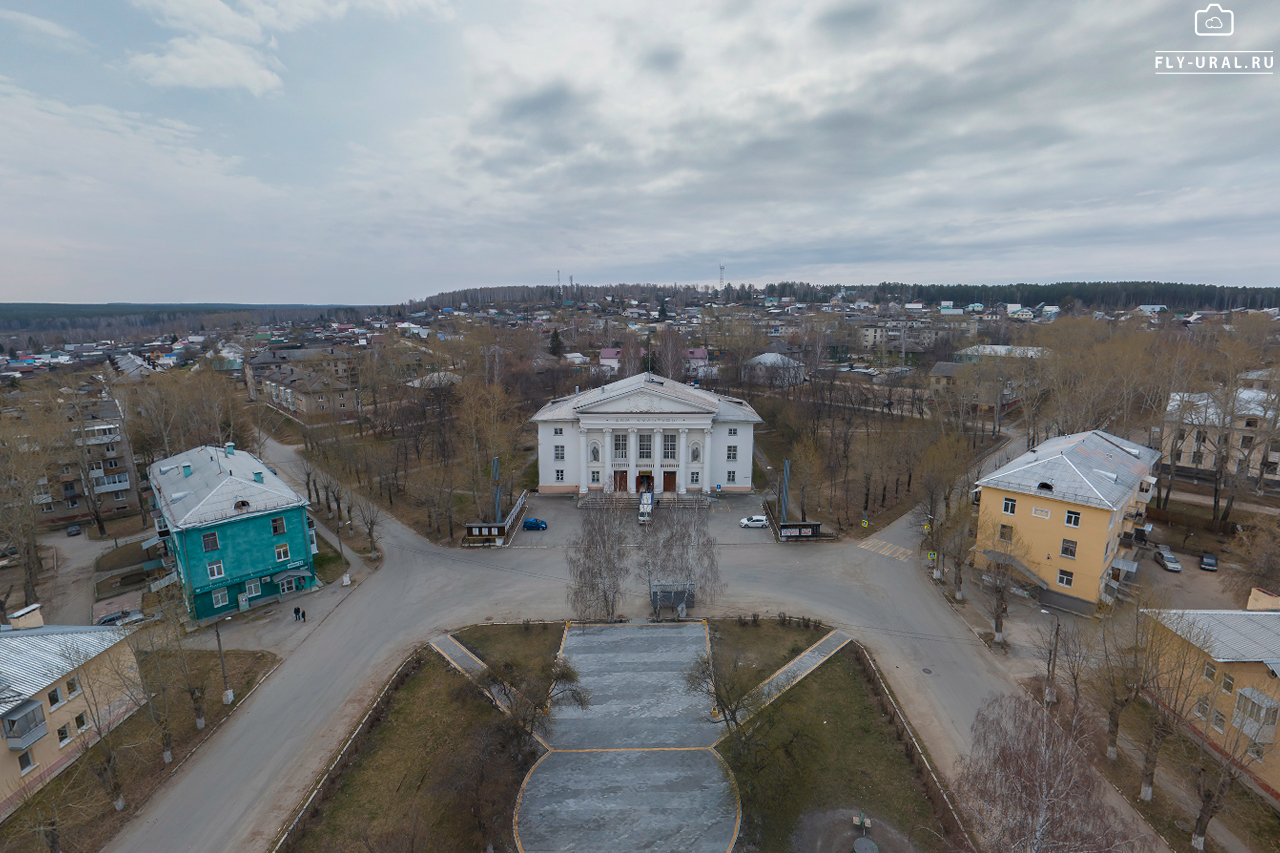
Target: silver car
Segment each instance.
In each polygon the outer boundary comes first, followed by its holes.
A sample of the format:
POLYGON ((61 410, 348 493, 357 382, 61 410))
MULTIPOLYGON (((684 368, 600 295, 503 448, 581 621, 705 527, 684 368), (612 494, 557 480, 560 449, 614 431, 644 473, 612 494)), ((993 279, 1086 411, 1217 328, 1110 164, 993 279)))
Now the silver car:
POLYGON ((1182 572, 1182 567, 1180 561, 1167 546, 1159 546, 1155 554, 1155 559, 1162 567, 1171 572, 1182 572))
POLYGON ((762 528, 767 526, 767 518, 763 515, 754 515, 740 520, 740 527, 747 528, 762 528))

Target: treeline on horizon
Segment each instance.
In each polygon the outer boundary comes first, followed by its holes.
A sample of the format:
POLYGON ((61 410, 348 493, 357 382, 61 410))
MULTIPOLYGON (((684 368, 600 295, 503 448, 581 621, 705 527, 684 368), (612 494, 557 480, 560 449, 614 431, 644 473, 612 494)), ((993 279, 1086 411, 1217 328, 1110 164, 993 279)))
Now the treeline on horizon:
POLYGON ((291 304, 267 305, 152 303, 63 304, 57 303, 0 303, 0 339, 7 345, 25 346, 28 338, 46 344, 56 338, 58 342, 75 343, 104 339, 123 340, 166 334, 182 335, 207 329, 230 329, 292 321, 314 320, 319 321, 356 322, 368 314, 363 307, 291 304))
POLYGON ((925 285, 890 282, 864 286, 814 285, 804 282, 786 281, 759 286, 746 284, 701 288, 690 285, 618 284, 603 286, 509 286, 474 288, 449 292, 406 303, 409 312, 445 307, 458 308, 461 304, 499 306, 552 303, 561 301, 597 302, 609 295, 653 304, 665 298, 677 307, 694 298, 705 299, 708 295, 737 303, 768 296, 791 297, 804 302, 827 301, 837 294, 850 292, 874 302, 924 302, 935 305, 942 301, 952 301, 959 307, 971 304, 1019 303, 1030 307, 1044 303, 1068 309, 1121 310, 1144 304, 1163 304, 1174 312, 1268 308, 1280 305, 1280 288, 1227 287, 1214 285, 1161 282, 1063 282, 1048 284, 1021 283, 1002 285, 925 285))

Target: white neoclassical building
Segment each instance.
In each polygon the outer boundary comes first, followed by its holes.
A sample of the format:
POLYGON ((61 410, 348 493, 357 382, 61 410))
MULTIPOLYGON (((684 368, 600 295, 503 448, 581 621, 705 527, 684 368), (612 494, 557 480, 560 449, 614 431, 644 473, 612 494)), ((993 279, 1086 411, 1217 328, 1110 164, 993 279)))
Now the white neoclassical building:
POLYGON ((585 493, 591 490, 637 492, 749 492, 751 488, 754 425, 763 421, 747 402, 704 391, 647 372, 550 402, 531 419, 538 425, 540 493, 585 493))

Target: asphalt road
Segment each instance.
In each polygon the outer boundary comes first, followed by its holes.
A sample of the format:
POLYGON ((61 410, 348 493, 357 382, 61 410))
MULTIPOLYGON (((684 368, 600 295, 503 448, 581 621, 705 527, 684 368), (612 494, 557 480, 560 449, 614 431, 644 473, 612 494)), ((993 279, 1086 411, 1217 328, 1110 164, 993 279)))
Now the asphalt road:
MULTIPOLYGON (((408 653, 444 631, 485 619, 564 618, 566 570, 562 547, 460 550, 437 548, 391 519, 379 539, 387 556, 382 567, 353 589, 290 651, 280 667, 105 849, 114 853, 181 849, 192 853, 265 850, 381 685, 408 653)), ((873 651, 936 761, 946 770, 969 746, 969 725, 986 696, 1013 689, 1014 684, 932 586, 915 557, 860 548, 857 543, 781 545, 747 541, 721 546, 721 569, 728 588, 721 600, 702 611, 708 615, 746 613, 810 615, 849 632, 873 651)), ((915 536, 905 519, 878 533, 878 539, 914 553, 915 536)), ((284 476, 291 472, 291 450, 269 441, 265 455, 284 476)), ((727 516, 749 515, 758 504, 754 498, 733 498, 722 503, 727 516)), ((644 614, 648 606, 637 589, 624 605, 625 613, 644 614)))

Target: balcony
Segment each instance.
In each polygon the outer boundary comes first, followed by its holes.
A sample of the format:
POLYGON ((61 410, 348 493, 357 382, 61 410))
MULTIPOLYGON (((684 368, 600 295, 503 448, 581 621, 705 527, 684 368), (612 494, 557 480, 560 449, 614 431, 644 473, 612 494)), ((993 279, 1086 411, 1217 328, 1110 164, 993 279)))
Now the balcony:
POLYGON ((94 477, 93 480, 95 494, 100 494, 106 492, 120 491, 130 489, 130 483, 128 474, 109 474, 109 475, 94 477))
POLYGON ((3 722, 4 732, 10 751, 23 751, 47 734, 47 722, 45 718, 42 704, 34 700, 27 700, 4 715, 3 722))

